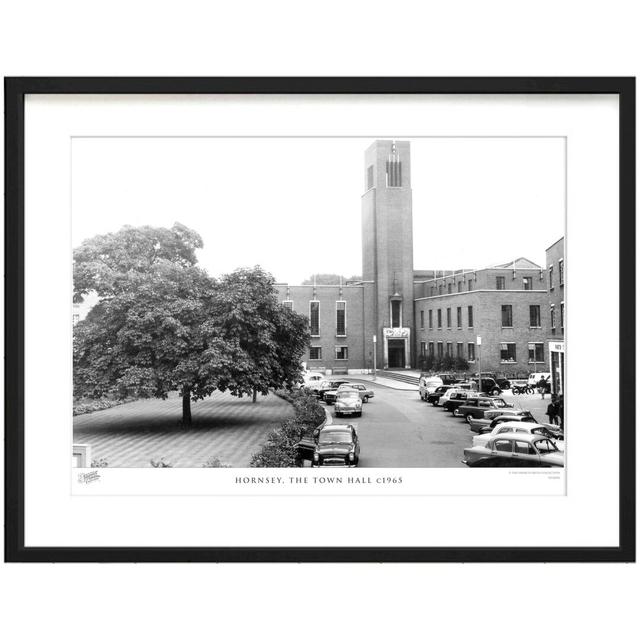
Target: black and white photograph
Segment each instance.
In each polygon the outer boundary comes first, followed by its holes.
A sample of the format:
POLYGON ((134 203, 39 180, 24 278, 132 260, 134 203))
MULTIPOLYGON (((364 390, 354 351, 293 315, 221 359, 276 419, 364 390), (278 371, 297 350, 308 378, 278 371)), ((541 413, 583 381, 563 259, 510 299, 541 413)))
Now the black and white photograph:
MULTIPOLYGON (((50 80, 23 95, 24 125, 24 200, 11 205, 24 216, 24 270, 18 273, 25 301, 15 300, 7 335, 24 335, 25 389, 12 391, 24 404, 24 431, 9 432, 11 474, 24 481, 25 548, 68 548, 69 557, 80 557, 86 548, 109 548, 121 558, 144 558, 331 559, 455 559, 496 557, 557 560, 579 556, 586 547, 599 558, 614 557, 631 512, 623 506, 630 456, 624 418, 634 397, 609 395, 605 410, 596 401, 593 368, 608 372, 608 388, 623 390, 632 372, 623 369, 627 327, 614 321, 625 303, 610 283, 625 282, 632 253, 627 245, 630 150, 622 133, 624 80, 413 80, 238 80, 60 80, 54 96, 50 80), (607 290, 611 319, 596 361, 591 321, 595 292, 607 290)), ((19 214, 12 232, 21 243, 19 214)))
POLYGON ((566 188, 566 139, 560 136, 460 137, 86 137, 71 141, 71 191, 73 255, 73 466, 86 468, 265 467, 455 468, 470 474, 483 467, 564 468, 567 426, 564 414, 565 298, 569 278, 565 252, 566 188))

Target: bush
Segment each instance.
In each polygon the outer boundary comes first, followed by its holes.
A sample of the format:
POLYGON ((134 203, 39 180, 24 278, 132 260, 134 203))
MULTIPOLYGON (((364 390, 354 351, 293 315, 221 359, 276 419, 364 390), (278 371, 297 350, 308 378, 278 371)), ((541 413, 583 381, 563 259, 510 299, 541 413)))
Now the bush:
POLYGON ((293 419, 287 420, 273 430, 269 435, 267 441, 257 453, 253 455, 250 463, 250 467, 292 467, 296 466, 297 443, 306 435, 310 435, 314 429, 324 422, 326 415, 324 410, 314 395, 307 390, 301 389, 289 392, 278 392, 279 396, 292 403, 295 415, 293 419))
POLYGON ((126 403, 135 401, 138 398, 132 398, 118 399, 106 397, 97 399, 85 398, 74 399, 73 410, 73 416, 81 415, 113 407, 126 403))

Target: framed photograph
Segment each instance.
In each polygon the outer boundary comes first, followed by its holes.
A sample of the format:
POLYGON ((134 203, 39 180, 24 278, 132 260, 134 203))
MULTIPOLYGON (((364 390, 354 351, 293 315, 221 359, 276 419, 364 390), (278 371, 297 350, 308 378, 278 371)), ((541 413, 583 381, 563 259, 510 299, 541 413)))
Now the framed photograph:
POLYGON ((6 353, 6 557, 7 561, 266 562, 635 562, 635 78, 9 78, 5 79, 6 353))

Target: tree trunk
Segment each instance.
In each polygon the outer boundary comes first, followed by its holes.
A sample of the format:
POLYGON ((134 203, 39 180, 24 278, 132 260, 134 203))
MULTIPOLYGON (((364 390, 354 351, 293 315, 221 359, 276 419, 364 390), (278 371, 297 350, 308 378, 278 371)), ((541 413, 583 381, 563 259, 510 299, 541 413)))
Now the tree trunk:
POLYGON ((192 423, 191 411, 190 398, 190 389, 188 386, 184 386, 183 389, 182 402, 183 414, 182 419, 182 423, 183 427, 190 427, 192 423))
POLYGON ((255 387, 253 390, 253 397, 252 401, 254 404, 257 400, 257 390, 255 387))

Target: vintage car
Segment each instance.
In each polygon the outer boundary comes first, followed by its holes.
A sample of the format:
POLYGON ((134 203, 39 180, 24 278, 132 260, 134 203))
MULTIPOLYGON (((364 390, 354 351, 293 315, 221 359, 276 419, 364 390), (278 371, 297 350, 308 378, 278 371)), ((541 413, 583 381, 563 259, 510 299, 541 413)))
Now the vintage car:
POLYGON ((475 398, 468 398, 465 404, 458 406, 453 412, 456 417, 463 417, 469 424, 472 419, 479 419, 484 417, 486 412, 495 409, 501 410, 502 409, 513 408, 513 405, 506 402, 501 398, 489 397, 479 397, 475 398))
POLYGON ((360 447, 356 429, 352 424, 334 424, 325 427, 319 431, 316 441, 316 445, 312 455, 312 466, 338 466, 355 467, 358 463, 360 452, 360 447))
POLYGON ((341 386, 350 384, 349 380, 337 380, 333 381, 330 381, 332 386, 330 389, 325 389, 320 397, 323 400, 330 405, 334 403, 337 395, 338 390, 341 386))
POLYGON ((313 392, 319 399, 323 399, 325 392, 334 390, 343 384, 349 383, 347 382, 349 381, 340 379, 341 380, 323 380, 317 387, 313 388, 313 392))
POLYGON ((476 433, 487 433, 491 432, 495 425, 501 422, 512 420, 531 422, 537 422, 530 411, 515 409, 504 409, 501 413, 496 410, 485 411, 485 418, 481 418, 477 419, 473 418, 469 421, 470 430, 476 433), (488 412, 493 417, 487 418, 486 416, 488 412))
POLYGON ((442 397, 449 389, 454 388, 450 385, 443 385, 433 388, 429 389, 425 394, 424 400, 430 402, 434 406, 438 406, 439 402, 442 397))
MULTIPOLYGON (((481 387, 480 391, 489 395, 497 396, 502 393, 502 389, 496 382, 494 378, 486 376, 481 376, 481 387)), ((477 376, 470 379, 477 389, 478 387, 478 380, 477 376)))
POLYGON ((553 441, 546 437, 538 434, 516 433, 505 433, 491 436, 485 444, 464 449, 464 458, 462 462, 471 467, 564 467, 564 453, 560 451, 553 441))
MULTIPOLYGON (((349 438, 340 434, 350 434, 350 440, 352 444, 357 442, 357 454, 359 454, 359 445, 356 425, 352 424, 330 424, 316 429, 311 433, 303 436, 296 446, 296 462, 297 466, 304 466, 305 461, 309 463, 313 466, 318 466, 318 462, 325 461, 320 457, 329 452, 328 441, 333 441, 335 438, 347 441, 341 443, 342 447, 346 452, 346 458, 347 466, 356 466, 358 455, 354 455, 354 461, 350 461, 348 453, 352 450, 347 446, 349 438), (320 444, 320 437, 323 431, 335 431, 339 433, 335 436, 323 436, 320 444)), ((343 455, 340 463, 344 465, 344 458, 343 455)), ((340 454, 335 457, 341 457, 340 454)))
POLYGON ((564 451, 564 440, 558 437, 558 433, 557 429, 550 428, 546 425, 528 421, 500 421, 491 432, 473 436, 472 446, 485 446, 492 436, 496 436, 505 433, 521 433, 536 434, 544 436, 553 441, 560 451, 564 451))
POLYGON ((357 390, 361 399, 365 404, 370 399, 374 397, 374 391, 366 388, 364 384, 351 382, 350 383, 343 385, 338 388, 338 391, 340 391, 344 388, 348 388, 357 390))
POLYGON ((452 412, 458 407, 466 403, 467 399, 479 397, 487 397, 486 395, 473 391, 457 389, 449 389, 442 397, 440 403, 444 410, 452 412))
POLYGON ((335 402, 335 415, 340 416, 348 414, 352 415, 361 416, 362 414, 362 406, 363 402, 357 389, 349 388, 345 386, 341 386, 337 391, 337 394, 335 402))

